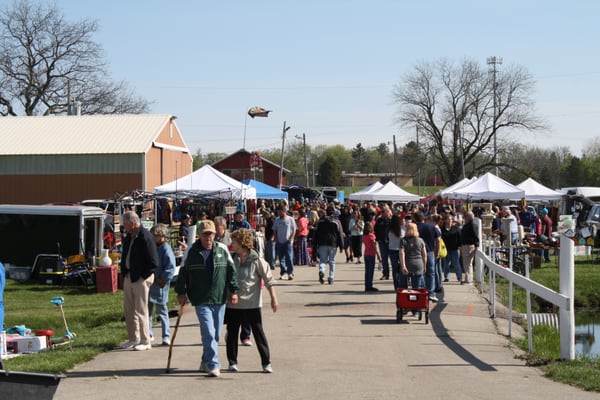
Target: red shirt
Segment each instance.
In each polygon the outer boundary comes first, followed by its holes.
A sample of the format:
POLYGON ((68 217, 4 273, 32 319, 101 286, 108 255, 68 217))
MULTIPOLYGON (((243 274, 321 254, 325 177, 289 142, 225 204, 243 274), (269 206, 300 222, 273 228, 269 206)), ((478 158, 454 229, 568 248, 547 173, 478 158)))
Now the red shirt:
POLYGON ((371 256, 375 257, 377 253, 376 252, 376 238, 375 234, 372 232, 370 233, 365 233, 362 238, 364 246, 364 256, 371 256))
POLYGON ((298 236, 304 237, 303 236, 308 236, 308 219, 305 217, 301 217, 297 220, 297 224, 298 236))

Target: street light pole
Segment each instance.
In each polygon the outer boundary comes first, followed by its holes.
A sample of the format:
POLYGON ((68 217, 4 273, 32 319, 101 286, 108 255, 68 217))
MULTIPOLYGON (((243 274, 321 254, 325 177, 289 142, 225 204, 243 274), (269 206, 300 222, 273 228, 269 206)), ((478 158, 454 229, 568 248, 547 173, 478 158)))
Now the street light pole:
POLYGON ((279 180, 279 187, 280 191, 283 185, 283 173, 284 153, 286 132, 290 129, 290 126, 286 127, 286 121, 283 122, 282 139, 281 157, 280 161, 279 180))
POLYGON ((463 140, 464 130, 465 124, 463 119, 462 123, 462 127, 460 130, 460 139, 461 155, 462 171, 463 179, 467 178, 466 177, 465 168, 464 151, 463 140))
POLYGON ((500 57, 493 56, 487 58, 487 64, 492 66, 491 72, 493 76, 493 120, 492 129, 494 150, 493 159, 495 167, 495 173, 498 177, 497 148, 497 136, 496 129, 497 107, 497 85, 496 78, 497 70, 496 66, 502 64, 502 58, 500 57))

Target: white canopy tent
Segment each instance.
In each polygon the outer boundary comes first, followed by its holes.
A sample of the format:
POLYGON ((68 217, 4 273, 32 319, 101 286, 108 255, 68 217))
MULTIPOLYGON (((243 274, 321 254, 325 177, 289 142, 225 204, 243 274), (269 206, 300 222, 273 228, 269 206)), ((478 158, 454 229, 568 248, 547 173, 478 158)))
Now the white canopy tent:
POLYGON ((436 196, 447 197, 448 195, 456 190, 461 188, 467 185, 477 179, 477 177, 474 177, 470 179, 468 178, 463 178, 463 179, 448 187, 436 193, 436 196))
POLYGON ((556 191, 547 187, 543 185, 531 178, 527 178, 527 179, 516 186, 520 188, 525 191, 525 199, 533 201, 544 201, 559 200, 564 196, 563 193, 556 191))
POLYGON ((156 193, 166 194, 173 193, 179 194, 202 195, 215 198, 241 200, 256 199, 256 189, 248 185, 242 183, 220 172, 209 165, 204 166, 188 175, 166 184, 159 186, 154 189, 156 193))
POLYGON ((365 194, 362 200, 375 201, 386 201, 401 202, 418 201, 420 200, 420 196, 410 193, 402 189, 395 184, 391 180, 384 185, 378 189, 365 194))
POLYGON ((473 200, 498 200, 502 199, 509 200, 518 200, 525 197, 525 191, 518 187, 509 183, 493 174, 488 172, 467 185, 455 190, 447 196, 452 199, 473 200))
POLYGON ((384 186, 383 185, 383 184, 378 181, 375 182, 364 189, 360 191, 353 193, 349 195, 349 199, 357 201, 364 200, 363 196, 384 186))

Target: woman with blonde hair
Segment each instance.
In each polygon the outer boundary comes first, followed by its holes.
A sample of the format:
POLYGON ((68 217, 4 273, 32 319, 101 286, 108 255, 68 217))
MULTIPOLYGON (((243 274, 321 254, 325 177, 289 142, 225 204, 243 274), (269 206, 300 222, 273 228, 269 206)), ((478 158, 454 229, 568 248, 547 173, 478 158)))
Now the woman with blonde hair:
POLYGON ((426 271, 427 259, 427 252, 425 242, 419 236, 418 228, 416 224, 411 222, 406 225, 406 231, 404 236, 401 240, 400 247, 400 257, 401 273, 399 277, 399 287, 408 289, 408 278, 411 277, 411 288, 424 288, 425 284, 423 276, 426 271))
POLYGON ((225 321, 227 325, 226 348, 230 372, 238 372, 237 360, 238 350, 238 343, 237 339, 242 322, 249 322, 260 355, 263 372, 268 373, 272 372, 268 342, 262 326, 262 316, 261 312, 262 302, 261 282, 263 281, 271 297, 271 307, 274 313, 279 306, 274 287, 275 281, 268 263, 259 257, 257 253, 253 248, 254 242, 254 237, 251 231, 244 228, 240 228, 231 234, 232 243, 231 248, 235 265, 238 275, 238 302, 234 304, 228 301, 225 314, 225 321))

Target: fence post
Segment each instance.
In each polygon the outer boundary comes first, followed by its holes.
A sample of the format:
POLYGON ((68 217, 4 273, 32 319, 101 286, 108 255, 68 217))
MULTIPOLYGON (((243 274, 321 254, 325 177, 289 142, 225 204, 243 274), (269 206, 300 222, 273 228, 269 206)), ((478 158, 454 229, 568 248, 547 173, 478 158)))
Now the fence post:
POLYGON ((568 309, 559 308, 560 353, 561 359, 573 360, 575 356, 574 338, 575 332, 574 299, 574 241, 562 234, 561 233, 560 240, 559 269, 560 277, 559 292, 569 298, 569 304, 568 309))

